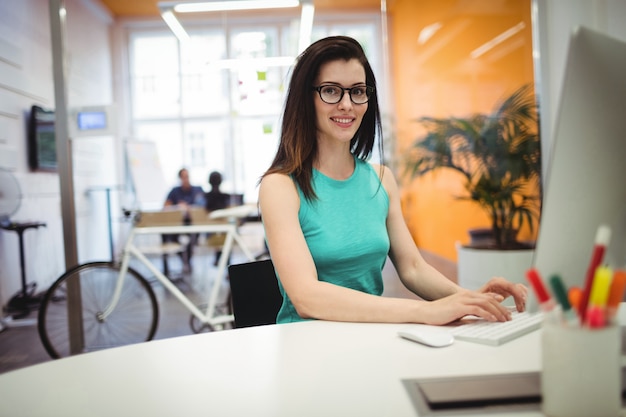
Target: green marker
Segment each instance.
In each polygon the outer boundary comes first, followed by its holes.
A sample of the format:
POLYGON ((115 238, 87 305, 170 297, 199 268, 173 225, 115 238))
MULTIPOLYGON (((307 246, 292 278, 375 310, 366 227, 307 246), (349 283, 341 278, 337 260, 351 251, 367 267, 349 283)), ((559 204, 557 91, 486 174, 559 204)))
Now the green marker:
POLYGON ((572 308, 567 295, 567 291, 559 275, 554 275, 550 277, 549 283, 552 289, 553 293, 562 309, 563 316, 568 326, 575 327, 580 327, 580 322, 579 318, 576 313, 572 308))

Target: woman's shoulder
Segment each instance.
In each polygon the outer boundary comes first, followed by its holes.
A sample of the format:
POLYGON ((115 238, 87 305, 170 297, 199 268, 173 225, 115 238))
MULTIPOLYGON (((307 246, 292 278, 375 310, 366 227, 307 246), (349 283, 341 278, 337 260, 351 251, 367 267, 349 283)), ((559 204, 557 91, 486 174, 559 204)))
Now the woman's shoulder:
POLYGON ((291 176, 281 173, 272 173, 264 176, 261 180, 259 186, 259 202, 262 210, 278 211, 283 212, 290 207, 297 211, 299 204, 299 198, 296 186, 291 176))
POLYGON ((390 168, 384 164, 368 163, 371 169, 377 176, 379 180, 387 192, 388 193, 393 192, 397 187, 396 180, 394 174, 390 168))
POLYGON ((385 176, 389 175, 393 175, 391 171, 386 165, 365 161, 362 162, 370 169, 378 175, 381 180, 382 181, 385 176))
POLYGON ((293 180, 291 176, 287 174, 281 173, 276 172, 276 173, 267 174, 263 176, 260 182, 260 187, 264 187, 283 186, 286 184, 293 184, 293 180))
POLYGON ((297 191, 295 183, 293 179, 290 175, 282 173, 270 173, 262 177, 259 186, 259 193, 262 194, 283 195, 294 192, 297 194, 297 191))

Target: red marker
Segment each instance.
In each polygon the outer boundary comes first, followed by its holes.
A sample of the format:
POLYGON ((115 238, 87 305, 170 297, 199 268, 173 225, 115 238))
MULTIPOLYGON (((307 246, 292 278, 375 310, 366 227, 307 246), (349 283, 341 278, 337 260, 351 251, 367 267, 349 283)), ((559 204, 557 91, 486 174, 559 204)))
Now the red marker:
POLYGON ((599 307, 591 305, 587 310, 587 323, 588 327, 594 329, 603 328, 606 324, 606 318, 603 309, 599 307))
POLYGON ((600 225, 597 230, 591 259, 585 276, 585 284, 579 306, 579 315, 583 323, 585 322, 586 314, 596 269, 600 266, 611 237, 611 229, 605 225, 600 225))
POLYGON ((526 272, 526 276, 534 291, 539 303, 539 307, 540 307, 542 311, 547 312, 552 310, 554 306, 554 302, 551 298, 538 272, 535 268, 531 268, 526 272))

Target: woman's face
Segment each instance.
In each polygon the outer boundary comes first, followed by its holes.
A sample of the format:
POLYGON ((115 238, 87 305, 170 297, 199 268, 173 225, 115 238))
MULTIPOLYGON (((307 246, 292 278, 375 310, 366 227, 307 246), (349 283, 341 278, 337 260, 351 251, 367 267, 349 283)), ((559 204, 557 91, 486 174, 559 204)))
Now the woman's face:
MULTIPOLYGON (((354 136, 362 121, 363 116, 368 108, 368 103, 356 104, 351 101, 349 92, 345 90, 342 98, 337 104, 329 104, 323 101, 317 91, 313 92, 316 113, 318 136, 318 140, 325 140, 345 142, 349 143, 354 136)), ((339 60, 327 62, 320 67, 319 75, 316 81, 315 87, 329 85, 345 88, 351 88, 357 86, 365 86, 366 77, 364 67, 355 59, 349 60, 339 60)))

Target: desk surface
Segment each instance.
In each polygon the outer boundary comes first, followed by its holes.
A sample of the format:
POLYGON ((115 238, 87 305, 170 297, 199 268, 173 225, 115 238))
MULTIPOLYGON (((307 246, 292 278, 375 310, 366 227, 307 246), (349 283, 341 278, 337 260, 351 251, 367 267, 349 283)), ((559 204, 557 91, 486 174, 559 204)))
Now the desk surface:
MULTIPOLYGON (((395 417, 416 416, 417 412, 401 380, 405 378, 434 377, 536 371, 540 369, 540 332, 534 332, 497 348, 459 341, 448 347, 434 349, 400 338, 396 333, 404 324, 373 324, 312 321, 300 323, 230 330, 155 341, 75 356, 30 367, 0 375, 0 415, 84 417, 95 416, 234 416, 302 417, 356 416, 395 417)), ((537 412, 514 416, 539 416, 537 412)))

